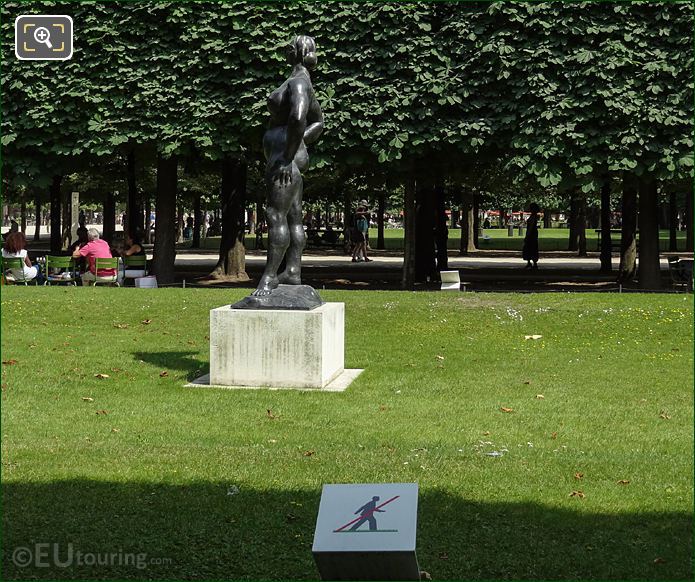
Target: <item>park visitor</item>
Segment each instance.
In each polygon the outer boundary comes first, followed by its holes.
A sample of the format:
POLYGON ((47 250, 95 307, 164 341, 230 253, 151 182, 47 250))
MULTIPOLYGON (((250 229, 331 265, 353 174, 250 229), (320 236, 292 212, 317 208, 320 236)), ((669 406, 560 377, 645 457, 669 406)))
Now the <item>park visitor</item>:
POLYGON ((43 278, 38 264, 32 265, 27 253, 26 246, 26 239, 24 235, 21 231, 9 232, 1 253, 3 258, 19 258, 24 260, 23 270, 14 269, 10 269, 10 273, 15 280, 20 281, 22 280, 29 281, 36 279, 38 283, 43 283, 43 278))
MULTIPOLYGON (((95 258, 112 258, 112 256, 109 245, 106 241, 100 238, 100 234, 98 230, 94 228, 89 228, 87 235, 88 240, 87 244, 75 250, 72 255, 76 260, 82 257, 87 257, 89 265, 89 270, 82 275, 82 281, 83 285, 88 285, 93 283, 96 279, 95 258)), ((115 273, 114 269, 100 269, 98 275, 104 277, 113 276, 115 273)))
POLYGON ((358 207, 352 218, 352 226, 350 230, 351 239, 354 244, 352 256, 352 262, 359 262, 363 260, 368 263, 372 260, 367 257, 366 238, 369 223, 368 216, 367 202, 363 199, 358 207))
MULTIPOLYGON (((126 236, 124 249, 121 253, 121 257, 123 258, 139 256, 146 256, 146 253, 142 244, 142 237, 139 231, 137 229, 134 234, 127 234, 126 236)), ((129 269, 124 267, 124 271, 119 271, 118 280, 121 285, 125 277, 132 278, 145 277, 146 273, 145 269, 129 269)))
POLYGON ((530 208, 531 215, 528 219, 526 225, 527 229, 523 247, 522 255, 523 259, 527 261, 526 269, 538 269, 537 263, 539 258, 538 233, 538 216, 539 208, 536 203, 531 203, 530 208))

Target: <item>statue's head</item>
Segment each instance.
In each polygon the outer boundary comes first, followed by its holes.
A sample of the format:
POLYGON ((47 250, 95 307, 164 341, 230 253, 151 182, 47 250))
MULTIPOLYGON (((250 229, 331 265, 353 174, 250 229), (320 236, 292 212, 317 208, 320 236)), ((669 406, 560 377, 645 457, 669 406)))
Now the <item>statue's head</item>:
POLYGON ((288 47, 288 60, 292 65, 301 64, 309 69, 313 69, 317 61, 315 43, 313 38, 303 35, 298 35, 288 47))

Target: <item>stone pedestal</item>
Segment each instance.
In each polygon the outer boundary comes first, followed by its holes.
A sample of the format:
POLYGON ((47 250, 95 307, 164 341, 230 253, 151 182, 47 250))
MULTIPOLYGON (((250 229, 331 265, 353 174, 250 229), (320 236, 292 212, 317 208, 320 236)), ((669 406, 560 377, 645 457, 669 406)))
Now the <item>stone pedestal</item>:
POLYGON ((229 305, 210 310, 210 366, 209 385, 249 387, 324 388, 344 372, 344 303, 326 303, 310 311, 253 309, 231 309, 229 305))

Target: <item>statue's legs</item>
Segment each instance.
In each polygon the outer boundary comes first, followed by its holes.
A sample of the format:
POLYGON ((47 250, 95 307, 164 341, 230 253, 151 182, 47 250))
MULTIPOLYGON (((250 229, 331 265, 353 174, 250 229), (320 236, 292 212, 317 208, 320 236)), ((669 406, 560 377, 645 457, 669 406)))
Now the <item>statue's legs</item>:
POLYGON ((301 176, 298 169, 293 164, 292 183, 285 185, 281 185, 270 176, 266 174, 266 184, 268 191, 268 201, 265 214, 268 226, 268 249, 265 269, 256 290, 251 294, 255 296, 268 296, 279 283, 277 272, 290 242, 290 234, 288 224, 288 213, 298 186, 301 192, 301 176))
POLYGON ((284 271, 279 276, 279 283, 297 285, 301 284, 301 256, 306 243, 306 234, 303 227, 302 220, 302 200, 303 182, 301 174, 297 181, 297 191, 294 193, 287 216, 287 220, 289 231, 290 242, 286 254, 286 266, 284 271))

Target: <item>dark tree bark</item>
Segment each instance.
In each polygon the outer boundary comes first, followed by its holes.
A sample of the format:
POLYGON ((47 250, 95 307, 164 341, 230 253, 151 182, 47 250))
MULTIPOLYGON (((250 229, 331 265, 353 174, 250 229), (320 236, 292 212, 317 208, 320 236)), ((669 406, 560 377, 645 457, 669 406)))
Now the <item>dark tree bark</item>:
POLYGON ((244 244, 245 228, 245 216, 247 168, 246 162, 236 158, 226 158, 222 160, 221 187, 222 229, 218 262, 209 277, 218 279, 222 278, 233 281, 248 281, 249 278, 245 270, 245 248, 244 244))
POLYGON ((481 198, 479 194, 475 193, 473 196, 473 236, 474 244, 476 249, 480 248, 480 240, 479 242, 481 228, 480 219, 480 208, 481 198))
POLYGON ((436 268, 438 272, 448 269, 448 256, 447 252, 448 238, 448 232, 446 211, 445 188, 439 181, 434 188, 436 212, 435 217, 435 235, 436 257, 436 268))
POLYGON ((618 281, 622 283, 628 282, 634 279, 636 272, 636 264, 637 248, 636 241, 637 219, 637 186, 635 176, 629 173, 625 173, 623 177, 621 204, 622 225, 621 228, 621 253, 619 270, 618 275, 618 281))
POLYGON ((435 260, 435 239, 434 234, 436 205, 435 201, 434 186, 431 182, 424 180, 416 183, 416 208, 415 239, 415 282, 424 282, 428 280, 437 280, 438 276, 435 260))
POLYGON ((505 211, 503 208, 499 208, 498 213, 499 211, 499 227, 501 228, 505 228, 507 224, 507 222, 505 218, 505 211))
POLYGON ((114 193, 110 188, 106 193, 103 208, 103 238, 108 241, 113 241, 115 232, 116 216, 116 207, 114 193))
POLYGON ((62 242, 61 219, 62 213, 61 204, 62 200, 61 193, 61 188, 62 176, 56 175, 53 177, 49 192, 50 200, 51 223, 50 226, 51 230, 50 235, 50 250, 52 254, 59 254, 62 249, 62 242))
POLYGON ((569 238, 568 243, 568 251, 578 251, 578 240, 577 217, 578 212, 577 199, 574 190, 570 194, 570 205, 568 215, 569 238))
POLYGON ((404 191, 404 256, 402 276, 402 288, 408 290, 413 289, 415 281, 415 257, 416 235, 416 183, 413 176, 408 176, 406 180, 404 191))
POLYGON ((639 268, 638 273, 640 288, 645 289, 659 289, 661 285, 661 277, 659 257, 659 213, 657 187, 657 182, 652 176, 642 175, 639 181, 639 268))
POLYGON ((547 229, 551 228, 551 209, 547 208, 543 210, 543 228, 547 228, 547 229))
POLYGON ((152 263, 154 272, 159 284, 169 284, 174 282, 175 276, 174 268, 176 251, 175 246, 175 231, 178 158, 174 156, 165 159, 160 153, 157 164, 157 179, 155 204, 156 212, 154 257, 152 263))
POLYGON ((693 252, 694 248, 694 228, 693 205, 693 196, 692 185, 685 194, 686 201, 685 208, 686 232, 686 239, 685 250, 688 252, 693 252))
MULTIPOLYGON (((344 188, 342 193, 343 195, 343 208, 344 218, 343 222, 344 234, 344 240, 349 242, 350 238, 350 222, 353 211, 352 210, 352 195, 348 188, 344 188)), ((346 250, 347 251, 351 250, 348 247, 346 250)))
POLYGON ((384 230, 384 218, 386 202, 386 196, 384 192, 380 192, 378 199, 378 211, 377 220, 378 226, 377 245, 377 249, 385 249, 384 230))
POLYGON ((20 228, 21 232, 26 234, 27 228, 27 205, 25 195, 22 195, 21 199, 20 208, 20 228))
POLYGON ((197 193, 193 193, 193 214, 194 222, 191 248, 200 248, 201 244, 201 224, 202 220, 201 201, 201 196, 197 193))
POLYGON ((468 190, 464 190, 462 194, 462 207, 461 228, 460 255, 465 255, 476 250, 474 232, 475 228, 474 223, 473 193, 468 190))
POLYGON ((601 190, 601 246, 600 261, 601 263, 600 272, 612 272, 612 253, 611 228, 611 210, 610 205, 611 185, 610 180, 607 176, 603 182, 601 190))
POLYGON ((41 199, 39 193, 37 192, 34 199, 35 210, 36 220, 34 236, 34 241, 39 241, 40 239, 41 214, 42 210, 41 199))
POLYGON ((577 206, 578 210, 577 215, 577 220, 578 248, 578 257, 587 256, 587 243, 586 238, 587 216, 587 212, 586 197, 582 196, 578 199, 577 206))
POLYGON ((677 252, 678 210, 676 196, 676 192, 672 190, 669 194, 669 246, 669 251, 673 252, 677 252))
POLYGON ((128 152, 127 159, 127 184, 128 188, 126 214, 126 219, 127 223, 123 228, 128 232, 133 233, 137 231, 142 232, 144 226, 143 221, 143 216, 142 207, 138 193, 136 179, 136 162, 135 153, 133 149, 128 152))

